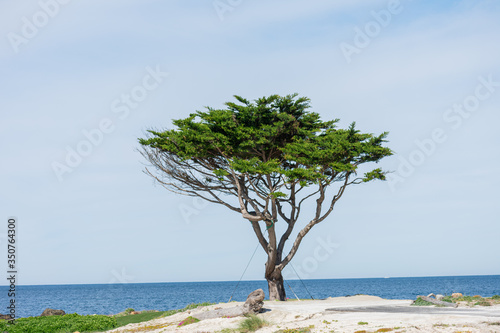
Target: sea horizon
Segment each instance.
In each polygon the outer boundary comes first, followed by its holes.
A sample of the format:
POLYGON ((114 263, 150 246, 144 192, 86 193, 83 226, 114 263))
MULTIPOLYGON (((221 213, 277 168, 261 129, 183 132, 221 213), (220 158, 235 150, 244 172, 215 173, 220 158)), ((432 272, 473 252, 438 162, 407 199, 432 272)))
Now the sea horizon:
MULTIPOLYGON (((294 279, 287 279, 284 281, 301 281, 335 280, 378 279, 389 279, 434 278, 442 278, 465 277, 500 277, 500 274, 473 274, 471 275, 433 275, 411 276, 395 276, 373 277, 349 277, 327 278, 303 279, 296 278, 294 279)), ((65 286, 88 285, 101 285, 144 284, 152 284, 175 283, 208 283, 215 282, 213 283, 233 282, 237 283, 239 280, 200 280, 198 281, 164 281, 142 282, 125 282, 91 283, 65 283, 57 284, 59 283, 49 284, 18 284, 15 286, 65 286)), ((266 279, 244 279, 240 282, 266 282, 266 279)), ((0 288, 9 286, 6 284, 0 284, 0 288)))

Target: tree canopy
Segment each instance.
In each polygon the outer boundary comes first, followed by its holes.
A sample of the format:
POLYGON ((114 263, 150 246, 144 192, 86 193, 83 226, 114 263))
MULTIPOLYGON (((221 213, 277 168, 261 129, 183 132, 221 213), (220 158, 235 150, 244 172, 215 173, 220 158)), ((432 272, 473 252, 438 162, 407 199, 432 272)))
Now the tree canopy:
MULTIPOLYGON (((148 136, 139 140, 143 155, 152 165, 154 169, 146 168, 146 172, 169 190, 186 195, 200 197, 212 203, 222 204, 251 222, 260 243, 268 255, 265 274, 268 282, 273 279, 282 283, 281 272, 294 255, 302 239, 313 226, 322 221, 328 216, 348 185, 363 183, 378 179, 385 180, 386 172, 378 167, 359 175, 359 166, 371 162, 378 162, 384 157, 393 154, 385 145, 387 134, 374 135, 358 131, 353 123, 346 129, 337 128, 338 119, 322 121, 319 114, 310 111, 310 99, 293 94, 286 96, 273 95, 251 101, 235 95, 236 102, 227 102, 225 110, 206 107, 206 111, 197 111, 186 118, 173 120, 174 130, 150 130, 148 136), (286 257, 282 257, 284 246, 298 219, 302 203, 316 196, 316 214, 307 220, 286 257), (288 225, 278 244, 273 225, 280 218, 288 225), (324 207, 328 187, 335 183, 340 184, 324 207), (263 235, 259 221, 264 221, 269 237, 267 241, 263 235)), ((284 293, 279 292, 279 299, 284 297, 284 293)))

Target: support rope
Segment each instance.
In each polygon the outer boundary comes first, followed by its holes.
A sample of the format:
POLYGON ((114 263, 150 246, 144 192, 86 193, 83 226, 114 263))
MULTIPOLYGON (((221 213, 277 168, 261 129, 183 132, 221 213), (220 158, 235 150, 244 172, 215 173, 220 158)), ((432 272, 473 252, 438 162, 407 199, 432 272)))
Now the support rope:
POLYGON ((290 289, 297 299, 299 302, 300 300, 294 291, 291 287, 289 283, 285 280, 284 280, 290 289))
POLYGON ((290 263, 290 264, 292 268, 301 282, 304 287, 312 300, 314 300, 313 296, 311 294, 307 288, 305 284, 298 274, 294 267, 293 266, 291 262, 290 263))
MULTIPOLYGON (((261 243, 258 243, 250 259, 241 276, 233 291, 229 300, 228 303, 232 300, 233 296, 239 285, 252 260, 260 244, 261 243)), ((292 268, 304 287, 307 292, 312 300, 314 300, 313 296, 311 294, 293 266, 290 261, 290 264, 292 268)), ((286 280, 284 280, 290 289, 297 299, 297 300, 301 301, 300 300, 290 285, 286 280)), ((274 225, 275 221, 273 220, 272 219, 272 224, 265 229, 268 230, 274 225)))
POLYGON ((229 303, 232 299, 236 290, 242 279, 252 260, 257 250, 260 245, 260 243, 258 243, 248 263, 239 280, 234 289, 228 302, 229 303))

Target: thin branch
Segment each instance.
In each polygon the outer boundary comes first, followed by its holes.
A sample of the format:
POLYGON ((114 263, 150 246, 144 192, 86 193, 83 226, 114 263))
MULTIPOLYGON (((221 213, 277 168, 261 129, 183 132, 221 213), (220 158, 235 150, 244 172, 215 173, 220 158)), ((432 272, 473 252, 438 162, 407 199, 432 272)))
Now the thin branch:
MULTIPOLYGON (((332 199, 330 206, 328 210, 324 215, 320 217, 321 210, 317 208, 315 217, 299 232, 289 253, 276 268, 276 269, 281 271, 291 260, 294 256, 303 238, 311 229, 315 225, 319 223, 325 219, 331 212, 335 204, 341 197, 344 191, 348 184, 349 175, 347 175, 344 184, 340 187, 338 192, 332 199)), ((318 204, 324 200, 324 191, 322 191, 322 195, 318 198, 317 202, 318 204)))

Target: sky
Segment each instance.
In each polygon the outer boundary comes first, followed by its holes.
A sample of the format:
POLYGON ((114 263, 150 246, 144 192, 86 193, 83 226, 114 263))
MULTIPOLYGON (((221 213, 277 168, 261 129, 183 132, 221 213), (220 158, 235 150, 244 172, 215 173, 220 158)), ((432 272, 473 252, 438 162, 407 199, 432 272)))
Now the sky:
MULTIPOLYGON (((16 218, 18 284, 132 283, 190 281, 238 281, 258 242, 247 220, 224 208, 168 192, 143 173, 146 162, 138 152, 138 140, 149 128, 172 128, 171 122, 207 106, 220 108, 236 94, 251 100, 273 94, 298 93, 311 99, 311 109, 325 120, 339 118, 342 128, 355 121, 360 131, 377 134, 388 131, 388 145, 396 154, 381 161, 378 166, 391 172, 388 180, 349 187, 328 219, 310 230, 292 263, 302 279, 500 274, 500 227, 498 211, 500 161, 498 131, 500 100, 500 5, 498 1, 357 0, 343 1, 254 0, 178 1, 133 0, 85 1, 56 0, 24 1, 5 0, 0 3, 0 157, 0 229, 1 267, 6 271, 7 221, 12 216, 16 218)), ((259 248, 243 278, 247 280, 264 279, 265 252, 259 248)), ((286 279, 297 278, 288 266, 283 273, 286 279)), ((308 218, 306 211, 298 226, 304 226, 308 218)))

